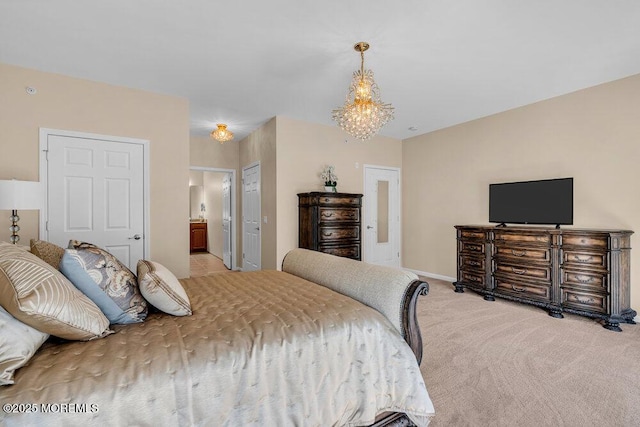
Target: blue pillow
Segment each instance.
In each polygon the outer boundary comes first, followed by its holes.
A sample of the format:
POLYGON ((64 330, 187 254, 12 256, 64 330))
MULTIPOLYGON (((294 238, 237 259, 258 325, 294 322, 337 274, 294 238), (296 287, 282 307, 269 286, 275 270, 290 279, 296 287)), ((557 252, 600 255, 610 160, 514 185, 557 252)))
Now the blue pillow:
POLYGON ((70 241, 70 249, 66 249, 59 266, 60 271, 84 294, 97 305, 112 324, 125 324, 142 322, 146 318, 148 311, 147 303, 140 293, 135 275, 125 266, 118 261, 112 254, 94 245, 75 241, 70 241))

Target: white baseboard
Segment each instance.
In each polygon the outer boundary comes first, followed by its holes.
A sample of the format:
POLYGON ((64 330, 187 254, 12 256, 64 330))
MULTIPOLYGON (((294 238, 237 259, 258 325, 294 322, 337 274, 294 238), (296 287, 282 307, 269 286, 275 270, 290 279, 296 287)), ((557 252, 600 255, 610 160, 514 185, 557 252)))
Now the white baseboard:
POLYGON ((408 268, 404 268, 404 269, 412 272, 420 276, 423 276, 437 279, 451 282, 455 282, 457 278, 442 275, 423 271, 408 268))

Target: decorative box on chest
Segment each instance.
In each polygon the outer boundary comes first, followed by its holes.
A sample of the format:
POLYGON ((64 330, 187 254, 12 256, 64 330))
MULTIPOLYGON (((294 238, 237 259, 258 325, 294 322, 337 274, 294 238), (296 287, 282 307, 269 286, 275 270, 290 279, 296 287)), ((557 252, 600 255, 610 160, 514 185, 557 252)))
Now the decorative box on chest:
POLYGON ((325 192, 298 193, 299 201, 299 247, 359 260, 361 259, 361 204, 362 194, 356 194, 325 192))

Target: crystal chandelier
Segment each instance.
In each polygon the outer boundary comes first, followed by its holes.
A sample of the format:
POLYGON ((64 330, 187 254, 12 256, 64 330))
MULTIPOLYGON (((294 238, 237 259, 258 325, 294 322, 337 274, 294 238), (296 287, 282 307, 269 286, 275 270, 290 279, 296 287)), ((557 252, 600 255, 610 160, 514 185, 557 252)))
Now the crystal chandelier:
POLYGON ((227 125, 225 124, 217 124, 217 129, 216 129, 210 133, 211 137, 220 142, 221 144, 232 139, 234 135, 231 131, 227 130, 227 125))
POLYGON ((345 103, 342 108, 333 110, 332 117, 344 131, 356 138, 364 141, 375 135, 381 127, 394 118, 394 107, 390 104, 385 104, 381 100, 378 86, 374 80, 372 71, 364 68, 364 52, 369 48, 369 44, 365 42, 360 42, 353 46, 355 50, 361 54, 361 68, 353 73, 353 77, 345 103))

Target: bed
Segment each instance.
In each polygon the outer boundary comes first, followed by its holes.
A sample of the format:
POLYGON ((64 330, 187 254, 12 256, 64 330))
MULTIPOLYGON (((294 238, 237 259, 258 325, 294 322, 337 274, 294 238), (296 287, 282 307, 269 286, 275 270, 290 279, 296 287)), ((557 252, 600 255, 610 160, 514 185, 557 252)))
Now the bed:
POLYGON ((0 399, 4 405, 0 417, 0 424, 10 426, 36 425, 59 426, 87 425, 186 426, 290 426, 427 425, 435 413, 419 368, 423 347, 414 310, 419 295, 425 295, 429 286, 412 273, 376 266, 297 248, 286 256, 281 270, 220 274, 180 280, 191 302, 192 315, 178 317, 151 311, 144 322, 110 326, 115 333, 90 341, 69 341, 50 337, 25 366, 15 371, 15 384, 0 387, 0 399))

